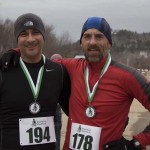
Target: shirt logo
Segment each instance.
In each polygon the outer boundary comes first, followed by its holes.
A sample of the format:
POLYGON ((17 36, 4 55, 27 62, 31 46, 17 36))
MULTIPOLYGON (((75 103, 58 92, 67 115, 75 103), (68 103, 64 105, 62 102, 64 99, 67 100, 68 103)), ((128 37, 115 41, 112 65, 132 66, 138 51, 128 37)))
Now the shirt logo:
POLYGON ((54 69, 46 69, 46 72, 54 71, 54 69))
POLYGON ((23 25, 26 26, 33 26, 33 22, 32 21, 28 21, 23 25))

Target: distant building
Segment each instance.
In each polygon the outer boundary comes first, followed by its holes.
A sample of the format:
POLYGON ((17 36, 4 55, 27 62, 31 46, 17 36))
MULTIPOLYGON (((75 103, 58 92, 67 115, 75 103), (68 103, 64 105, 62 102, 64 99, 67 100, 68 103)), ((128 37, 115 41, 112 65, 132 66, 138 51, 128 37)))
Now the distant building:
POLYGON ((73 58, 85 58, 85 56, 83 55, 77 55, 73 58))
POLYGON ((143 56, 144 58, 148 58, 148 54, 147 51, 140 51, 140 56, 143 56))

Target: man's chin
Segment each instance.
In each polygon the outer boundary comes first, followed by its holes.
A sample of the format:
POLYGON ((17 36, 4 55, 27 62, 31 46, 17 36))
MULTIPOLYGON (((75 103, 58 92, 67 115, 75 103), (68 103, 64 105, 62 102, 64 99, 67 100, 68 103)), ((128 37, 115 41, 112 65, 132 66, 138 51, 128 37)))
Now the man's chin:
POLYGON ((35 51, 37 49, 34 47, 29 47, 28 46, 27 51, 35 51))
POLYGON ((90 62, 94 62, 92 63, 96 62, 99 62, 101 59, 98 57, 89 57, 86 59, 90 62))

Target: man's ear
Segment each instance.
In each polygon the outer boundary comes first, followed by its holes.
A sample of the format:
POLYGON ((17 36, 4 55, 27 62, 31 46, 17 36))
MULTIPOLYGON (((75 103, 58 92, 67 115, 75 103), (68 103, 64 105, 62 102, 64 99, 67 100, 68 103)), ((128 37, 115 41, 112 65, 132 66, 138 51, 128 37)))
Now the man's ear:
POLYGON ((108 44, 108 48, 109 50, 112 46, 109 42, 108 44))
POLYGON ((83 47, 82 44, 83 43, 80 43, 81 49, 83 47))

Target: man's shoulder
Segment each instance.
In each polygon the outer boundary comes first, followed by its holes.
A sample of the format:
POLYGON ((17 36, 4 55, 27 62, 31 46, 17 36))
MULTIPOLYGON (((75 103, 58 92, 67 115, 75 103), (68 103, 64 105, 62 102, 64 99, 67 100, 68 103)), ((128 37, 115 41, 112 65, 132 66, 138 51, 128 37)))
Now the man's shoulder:
POLYGON ((61 64, 58 63, 50 60, 51 59, 46 59, 45 66, 46 64, 46 68, 56 68, 54 69, 59 68, 57 69, 61 68, 61 64))
POLYGON ((122 63, 112 60, 111 65, 116 67, 117 68, 118 68, 127 72, 133 72, 137 70, 136 68, 130 66, 123 63, 122 63))
POLYGON ((83 65, 85 63, 85 59, 83 58, 65 58, 61 60, 61 64, 62 64, 66 67, 72 67, 80 65, 83 65))
POLYGON ((69 70, 73 70, 77 68, 79 68, 85 66, 86 61, 84 60, 86 59, 78 58, 80 59, 72 58, 65 58, 55 61, 48 60, 47 62, 48 66, 54 66, 59 68, 61 65, 61 69, 62 67, 67 69, 69 72, 69 70))

